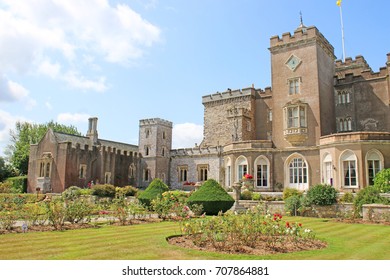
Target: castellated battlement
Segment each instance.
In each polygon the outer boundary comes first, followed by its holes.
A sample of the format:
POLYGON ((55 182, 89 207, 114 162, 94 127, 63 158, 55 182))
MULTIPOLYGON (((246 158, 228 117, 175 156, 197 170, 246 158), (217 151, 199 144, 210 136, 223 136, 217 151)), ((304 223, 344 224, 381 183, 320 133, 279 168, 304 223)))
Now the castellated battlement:
POLYGON ((281 38, 277 35, 271 37, 270 40, 270 48, 269 48, 271 52, 275 51, 281 48, 294 47, 299 44, 304 44, 309 43, 313 41, 317 41, 330 55, 334 56, 334 48, 318 29, 314 25, 309 27, 301 27, 295 30, 293 35, 289 32, 283 33, 281 38))
POLYGON ((197 156, 216 155, 222 153, 223 149, 221 146, 212 146, 204 147, 196 146, 198 147, 190 148, 184 148, 171 150, 171 157, 175 157, 186 156, 186 157, 191 156, 197 156))
POLYGON ((233 90, 228 89, 224 92, 218 92, 214 94, 206 95, 202 97, 202 104, 206 104, 206 103, 219 101, 243 97, 247 96, 251 96, 255 97, 256 91, 257 91, 254 87, 250 87, 248 88, 233 90))
POLYGON ((341 84, 361 81, 375 79, 385 78, 389 75, 388 71, 388 67, 390 67, 390 54, 387 54, 387 67, 381 67, 378 72, 373 72, 371 68, 363 56, 359 55, 355 57, 355 60, 349 57, 343 63, 340 59, 335 62, 336 72, 338 73, 338 77, 336 77, 336 84, 341 84))
POLYGON ((172 128, 173 125, 172 122, 159 118, 152 118, 148 119, 143 119, 139 121, 140 128, 141 126, 150 125, 163 125, 172 128))

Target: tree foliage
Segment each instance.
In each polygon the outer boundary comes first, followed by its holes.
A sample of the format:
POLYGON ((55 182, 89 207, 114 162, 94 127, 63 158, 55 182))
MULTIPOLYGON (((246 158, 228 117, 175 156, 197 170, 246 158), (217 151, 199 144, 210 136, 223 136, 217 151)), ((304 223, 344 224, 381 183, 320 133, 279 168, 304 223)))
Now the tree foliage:
POLYGON ((26 175, 28 170, 28 163, 29 157, 30 145, 38 143, 43 137, 50 127, 54 132, 59 132, 71 134, 76 135, 80 135, 82 134, 76 130, 78 129, 74 126, 68 126, 54 122, 54 120, 44 124, 38 124, 26 122, 16 122, 15 129, 10 131, 11 140, 11 144, 7 148, 6 152, 13 167, 18 170, 20 175, 26 175))
POLYGON ((7 178, 17 175, 16 174, 13 169, 11 165, 7 163, 5 159, 2 157, 0 157, 0 182, 4 182, 7 178))

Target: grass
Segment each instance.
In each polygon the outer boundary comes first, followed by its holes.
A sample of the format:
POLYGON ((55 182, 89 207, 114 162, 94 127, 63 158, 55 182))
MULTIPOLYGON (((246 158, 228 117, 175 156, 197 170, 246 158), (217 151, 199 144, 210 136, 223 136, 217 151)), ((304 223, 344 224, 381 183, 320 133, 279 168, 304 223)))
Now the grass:
POLYGON ((248 259, 291 259, 304 260, 308 259, 323 260, 356 260, 360 259, 367 260, 376 260, 383 259, 390 260, 390 226, 380 225, 346 224, 324 219, 320 219, 296 217, 285 217, 284 220, 302 222, 304 227, 312 228, 320 239, 325 240, 328 244, 327 248, 320 250, 262 256, 220 254, 186 249, 167 244, 165 238, 170 235, 178 234, 179 227, 177 223, 171 222, 125 226, 106 226, 96 229, 85 229, 57 232, 33 232, 22 234, 12 234, 0 235, 0 259, 57 260, 143 260, 147 259, 158 260, 166 259, 170 260, 185 259, 248 259))

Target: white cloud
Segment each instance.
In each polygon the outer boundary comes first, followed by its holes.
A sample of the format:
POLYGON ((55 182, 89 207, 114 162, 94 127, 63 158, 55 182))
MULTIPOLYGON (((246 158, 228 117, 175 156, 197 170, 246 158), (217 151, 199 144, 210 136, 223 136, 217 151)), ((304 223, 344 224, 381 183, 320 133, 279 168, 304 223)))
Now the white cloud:
POLYGON ((185 123, 181 124, 175 124, 173 127, 172 145, 174 149, 179 148, 194 147, 196 142, 199 145, 203 139, 203 126, 192 123, 185 123))
POLYGON ((57 122, 62 123, 70 124, 79 123, 86 123, 90 117, 90 115, 83 113, 60 113, 57 117, 57 122))
POLYGON ((21 102, 26 105, 24 106, 28 109, 30 109, 36 105, 36 101, 29 96, 29 92, 26 88, 19 84, 15 82, 10 80, 5 76, 0 74, 0 101, 9 102, 21 102))
POLYGON ((104 92, 108 87, 106 84, 106 78, 104 77, 100 77, 96 80, 95 81, 88 79, 85 77, 76 72, 70 71, 63 76, 62 79, 66 81, 71 87, 83 90, 92 90, 98 92, 104 92))
POLYGON ((5 147, 9 144, 10 138, 10 131, 11 129, 15 129, 15 123, 18 121, 26 121, 26 119, 20 116, 14 116, 7 112, 2 110, 0 110, 0 156, 3 156, 5 147))
MULTIPOLYGON (((60 78, 60 72, 75 72, 74 65, 85 64, 84 59, 87 54, 96 64, 97 58, 113 63, 129 65, 144 55, 146 50, 160 40, 160 29, 146 20, 126 4, 112 4, 107 0, 91 0, 87 1, 71 0, 64 1, 56 0, 0 0, 0 64, 5 72, 12 71, 20 73, 39 73, 54 78, 60 78), (60 61, 55 63, 50 61, 60 61)), ((83 89, 102 91, 107 87, 101 87, 101 80, 97 82, 98 86, 93 83, 89 83, 90 78, 83 78, 81 83, 69 78, 64 80, 79 86, 83 89)))

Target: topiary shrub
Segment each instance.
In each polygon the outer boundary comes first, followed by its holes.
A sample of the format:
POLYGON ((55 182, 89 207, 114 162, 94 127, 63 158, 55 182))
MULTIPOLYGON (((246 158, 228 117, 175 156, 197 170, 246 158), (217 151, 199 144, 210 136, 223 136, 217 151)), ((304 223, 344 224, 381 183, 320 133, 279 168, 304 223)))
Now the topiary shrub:
POLYGON ((354 199, 354 197, 353 193, 349 192, 346 192, 339 200, 341 201, 339 202, 346 203, 353 203, 354 199))
POLYGON ((323 184, 317 184, 319 185, 312 186, 308 191, 306 195, 305 203, 307 206, 314 205, 331 205, 337 203, 337 190, 333 187, 329 185, 323 184))
POLYGON ((206 214, 211 215, 217 215, 220 211, 225 212, 230 209, 233 205, 235 201, 225 190, 218 182, 213 179, 210 179, 203 183, 203 184, 197 191, 193 192, 189 198, 188 197, 187 203, 190 207, 194 204, 198 204, 203 206, 203 210, 206 214))
POLYGON ((115 186, 109 184, 106 184, 102 185, 94 185, 92 188, 92 194, 97 196, 100 197, 111 197, 111 198, 115 197, 116 191, 115 186))
POLYGON ((155 178, 149 185, 146 189, 146 190, 139 194, 138 198, 141 203, 148 207, 152 206, 151 205, 152 200, 157 199, 155 198, 161 197, 164 192, 169 191, 169 188, 161 179, 155 178))
POLYGON ((377 173, 374 179, 374 186, 382 193, 390 193, 390 168, 386 169, 384 169, 377 173))

